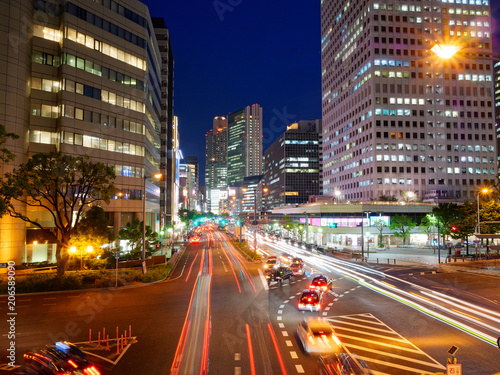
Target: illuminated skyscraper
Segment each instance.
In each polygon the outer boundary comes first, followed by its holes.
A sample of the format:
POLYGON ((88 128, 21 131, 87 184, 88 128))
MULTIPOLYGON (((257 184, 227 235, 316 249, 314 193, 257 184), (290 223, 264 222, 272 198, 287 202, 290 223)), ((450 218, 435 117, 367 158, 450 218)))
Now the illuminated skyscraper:
MULTIPOLYGON (((162 21, 153 25, 147 5, 137 0, 73 0, 64 2, 53 0, 7 0, 2 2, 1 43, 0 56, 3 66, 0 70, 0 121, 8 131, 21 137, 6 146, 16 154, 16 159, 2 168, 1 173, 7 172, 27 160, 33 153, 57 151, 70 155, 89 155, 92 161, 114 166, 116 173, 115 185, 119 193, 108 205, 102 204, 116 233, 120 227, 135 218, 142 219, 142 201, 146 198, 146 223, 158 231, 160 222, 160 187, 149 178, 156 172, 164 173, 167 136, 172 125, 172 106, 173 74, 173 60, 167 30, 162 21), (162 41, 166 42, 160 50, 154 30, 158 24, 163 31, 162 41), (145 176, 147 181, 145 192, 143 186, 145 176), (165 61, 163 53, 169 55, 165 61)), ((27 227, 23 221, 5 217, 0 226, 0 259, 22 262, 55 261, 54 244, 46 244, 44 249, 33 249, 38 233, 27 227)), ((32 218, 38 217, 49 229, 52 223, 43 214, 22 206, 32 218)))
POLYGON ((244 177, 258 175, 262 174, 263 155, 262 144, 262 116, 263 110, 257 103, 228 114, 228 121, 227 171, 227 182, 230 187, 239 182, 242 182, 244 177))
POLYGON ((474 199, 479 187, 496 176, 496 147, 491 50, 491 21, 489 0, 473 1, 402 1, 393 3, 370 1, 325 0, 321 5, 323 148, 323 193, 330 196, 338 189, 346 200, 363 201, 393 196, 400 199, 403 191, 414 191, 420 200, 434 201, 474 199), (441 60, 431 49, 437 43, 450 43, 462 47, 450 60, 441 60))

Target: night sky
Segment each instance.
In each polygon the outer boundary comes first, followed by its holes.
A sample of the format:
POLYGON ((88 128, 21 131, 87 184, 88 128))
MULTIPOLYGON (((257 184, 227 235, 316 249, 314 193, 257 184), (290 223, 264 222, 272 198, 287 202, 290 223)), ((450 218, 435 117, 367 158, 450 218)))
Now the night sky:
MULTIPOLYGON (((170 33, 175 63, 174 72, 174 112, 179 118, 181 150, 184 156, 197 156, 201 167, 200 178, 204 182, 205 150, 205 134, 212 126, 212 118, 219 115, 224 116, 247 105, 258 103, 264 108, 263 135, 264 150, 285 130, 285 126, 294 121, 321 118, 321 95, 320 2, 308 0, 296 1, 270 0, 143 0, 149 7, 151 16, 164 18, 170 33)), ((493 16, 492 29, 496 32, 495 51, 500 52, 500 21, 500 0, 490 0, 493 16)))

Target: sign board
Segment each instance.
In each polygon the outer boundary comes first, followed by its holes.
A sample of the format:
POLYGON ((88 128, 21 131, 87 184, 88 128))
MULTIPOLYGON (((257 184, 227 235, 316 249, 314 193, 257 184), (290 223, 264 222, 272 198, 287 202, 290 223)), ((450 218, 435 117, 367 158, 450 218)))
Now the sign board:
POLYGON ((193 224, 193 220, 191 218, 189 221, 189 224, 193 224))
POLYGON ((114 255, 115 259, 119 259, 120 257, 120 253, 114 253, 114 255))
POLYGON ((447 375, 462 375, 462 369, 461 364, 447 364, 447 375))
POLYGON ((0 268, 7 268, 8 267, 8 263, 0 263, 0 268))
POLYGON ((226 191, 221 191, 220 194, 220 199, 228 199, 228 192, 226 191))
POLYGON ((454 356, 454 355, 458 350, 459 348, 456 346, 452 346, 448 351, 449 354, 453 356, 454 356))

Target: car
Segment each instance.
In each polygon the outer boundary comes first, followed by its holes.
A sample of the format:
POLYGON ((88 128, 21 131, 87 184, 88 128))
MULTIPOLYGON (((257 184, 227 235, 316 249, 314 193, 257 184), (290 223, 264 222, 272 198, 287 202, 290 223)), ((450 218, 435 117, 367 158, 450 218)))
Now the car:
POLYGON ((360 359, 353 355, 346 353, 336 353, 329 355, 321 355, 318 360, 319 368, 319 373, 322 375, 343 375, 347 374, 352 375, 369 375, 370 373, 368 367, 364 361, 360 359))
POLYGON ((279 268, 271 269, 266 275, 266 279, 269 286, 272 282, 278 282, 282 284, 284 280, 288 280, 290 284, 291 280, 292 275, 293 277, 293 272, 287 267, 277 267, 279 268))
POLYGON ((264 265, 264 267, 266 270, 276 268, 280 266, 280 263, 278 259, 274 256, 270 256, 264 265))
POLYGON ((329 354, 345 352, 340 341, 336 335, 333 327, 329 322, 322 318, 307 318, 298 324, 297 335, 302 344, 304 351, 309 354, 310 353, 329 354))
POLYGON ((317 247, 316 250, 317 252, 323 254, 325 253, 325 249, 322 247, 317 247))
POLYGON ((328 292, 331 287, 332 281, 328 278, 325 276, 322 275, 314 277, 310 284, 309 289, 312 290, 318 290, 322 292, 328 292))
POLYGON ((305 274, 305 268, 302 264, 298 263, 293 263, 290 265, 290 269, 292 270, 294 276, 301 276, 305 274))
POLYGON ((280 256, 280 260, 285 263, 288 264, 290 264, 293 257, 290 254, 284 253, 280 256))
POLYGON ((304 266, 304 262, 301 258, 297 257, 294 257, 293 259, 292 257, 291 264, 301 264, 299 265, 304 266))
POLYGON ((192 236, 191 239, 191 243, 200 243, 200 236, 192 236))
POLYGON ((84 353, 75 345, 66 341, 61 342, 56 342, 54 346, 47 346, 29 351, 24 354, 24 366, 29 373, 49 375, 101 375, 97 367, 88 361, 84 353))
POLYGON ((303 291, 298 300, 297 308, 302 311, 315 311, 317 312, 321 310, 321 306, 323 302, 323 294, 320 292, 307 289, 303 291))

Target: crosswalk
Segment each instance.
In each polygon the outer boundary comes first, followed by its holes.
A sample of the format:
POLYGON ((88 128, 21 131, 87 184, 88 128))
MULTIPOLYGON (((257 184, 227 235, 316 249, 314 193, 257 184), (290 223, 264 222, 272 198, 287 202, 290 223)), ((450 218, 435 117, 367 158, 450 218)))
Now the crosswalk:
POLYGON ((367 364, 374 375, 411 374, 421 374, 425 372, 433 373, 446 368, 370 313, 330 317, 326 317, 334 327, 337 335, 348 352, 355 354, 367 364))

